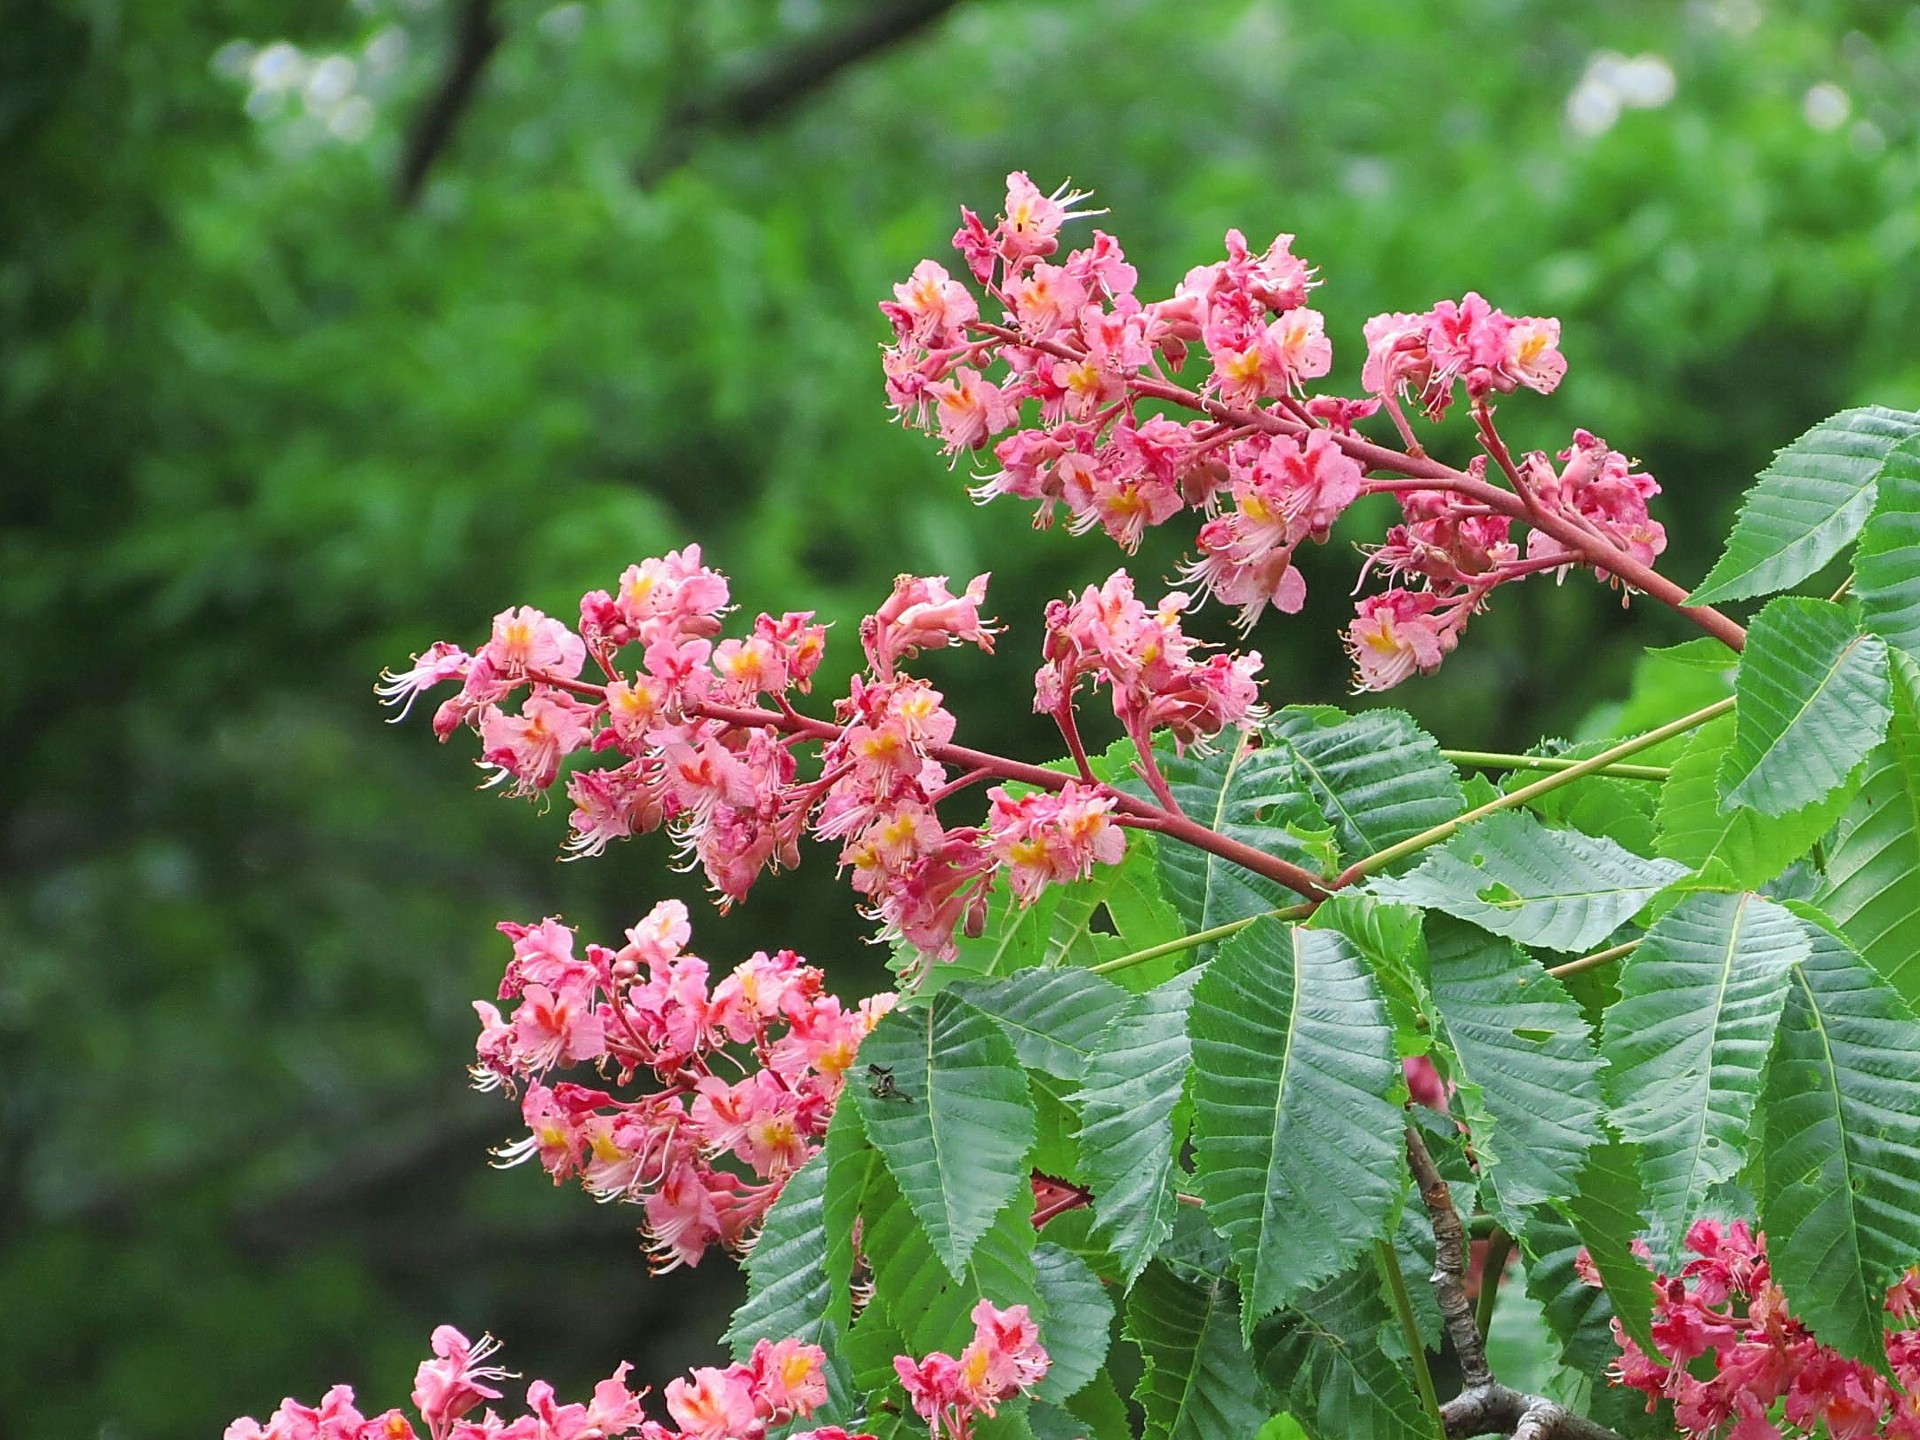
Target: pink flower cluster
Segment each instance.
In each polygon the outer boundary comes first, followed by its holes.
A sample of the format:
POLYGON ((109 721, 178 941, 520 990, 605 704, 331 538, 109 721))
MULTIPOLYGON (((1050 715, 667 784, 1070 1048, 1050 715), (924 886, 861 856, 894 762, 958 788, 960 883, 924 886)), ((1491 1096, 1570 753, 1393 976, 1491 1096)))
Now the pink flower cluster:
MULTIPOLYGON (((1847 1359, 1818 1341, 1788 1312, 1783 1294, 1771 1280, 1764 1237, 1755 1235, 1744 1220, 1727 1225, 1707 1218, 1690 1227, 1685 1242, 1694 1256, 1676 1277, 1658 1276, 1652 1335, 1658 1354, 1650 1358, 1614 1324, 1622 1353, 1614 1368, 1615 1381, 1646 1393, 1650 1411, 1661 1398, 1673 1401, 1676 1424, 1689 1437, 1725 1436, 1727 1440, 1780 1440, 1824 1434, 1832 1440, 1863 1440, 1869 1436, 1914 1440, 1920 1436, 1920 1331, 1909 1327, 1920 1315, 1920 1272, 1909 1272, 1887 1292, 1886 1313, 1899 1325, 1886 1333, 1886 1364, 1897 1385, 1868 1365, 1847 1359)), ((1586 1263, 1583 1274, 1596 1286, 1600 1279, 1586 1263)))
MULTIPOLYGON (((986 575, 954 594, 943 577, 904 577, 859 631, 868 666, 828 722, 800 716, 789 697, 807 692, 824 652, 825 632, 808 611, 758 617, 746 637, 718 639, 729 598, 728 582, 691 547, 629 568, 615 594, 595 591, 582 599, 579 631, 527 607, 502 612, 487 643, 472 655, 442 641, 380 687, 388 702, 405 706, 430 686, 458 681, 460 692, 440 705, 433 726, 443 739, 464 725, 477 731, 490 781, 520 795, 540 795, 554 786, 569 755, 613 752, 612 767, 574 769, 568 778, 575 856, 599 853, 610 841, 666 826, 706 875, 724 906, 745 896, 761 872, 796 864, 802 833, 836 845, 869 914, 926 954, 951 957, 957 927, 979 922, 999 868, 1012 866, 1014 889, 1028 902, 1046 881, 1082 877, 1092 863, 1117 862, 1124 848, 1107 798, 1079 787, 1051 802, 997 800, 986 826, 948 826, 936 808, 948 795, 989 776, 974 762, 957 774, 946 759, 956 727, 939 691, 899 667, 924 651, 969 644, 990 652, 999 627, 982 618, 986 575), (803 779, 799 751, 819 744, 819 770, 803 779), (589 658, 605 676, 605 684, 580 679, 589 658)), ((1219 729, 1252 705, 1247 661, 1191 662, 1174 626, 1156 668, 1131 679, 1136 737, 1165 726, 1182 738, 1219 729)))
POLYGON ((1560 326, 1556 318, 1510 318, 1472 291, 1461 302, 1442 301, 1422 314, 1379 314, 1365 323, 1367 357, 1362 374, 1362 387, 1396 411, 1399 400, 1412 399, 1429 419, 1439 420, 1451 403, 1457 385, 1464 383, 1469 398, 1480 402, 1493 392, 1509 393, 1523 386, 1542 394, 1552 393, 1566 372, 1566 361, 1559 350, 1560 326))
MULTIPOLYGON (((473 1343, 452 1326, 440 1326, 431 1337, 434 1358, 419 1365, 411 1398, 431 1440, 610 1440, 631 1434, 643 1440, 763 1440, 769 1429, 810 1415, 827 1398, 821 1349, 792 1340, 758 1342, 749 1362, 722 1369, 699 1369, 667 1386, 664 1403, 678 1431, 644 1415, 640 1404, 646 1392, 628 1389, 626 1363, 594 1388, 591 1402, 559 1404, 550 1384, 534 1380, 526 1391, 526 1412, 508 1421, 489 1407, 478 1419, 466 1418, 478 1407, 502 1394, 492 1383, 514 1377, 489 1362, 500 1346, 489 1335, 473 1343)), ((397 1407, 367 1419, 355 1408, 352 1388, 342 1385, 331 1388, 317 1408, 287 1398, 264 1425, 248 1416, 231 1423, 224 1440, 419 1440, 414 1424, 397 1407)), ((869 1440, 830 1426, 791 1440, 869 1440)))
POLYGON ((1226 233, 1226 259, 1190 271, 1168 299, 1143 301, 1118 243, 1104 231, 1057 263, 1061 228, 1087 196, 1063 190, 1047 196, 1019 172, 1009 176, 1005 212, 991 228, 966 209, 953 242, 1000 318, 987 321, 973 292, 933 260, 923 261, 881 308, 894 332, 883 358, 889 401, 904 423, 937 431, 950 453, 991 448, 999 467, 972 492, 981 501, 1006 494, 1037 502, 1036 525, 1064 506, 1076 533, 1098 527, 1131 552, 1146 531, 1189 509, 1203 517, 1183 579, 1237 609, 1244 629, 1271 606, 1290 614, 1303 608, 1307 588, 1294 559, 1301 543, 1325 541, 1347 507, 1376 488, 1398 492, 1404 516, 1370 560, 1400 584, 1361 601, 1346 637, 1361 689, 1383 689, 1437 668, 1499 583, 1576 564, 1605 565, 1535 528, 1522 545, 1509 534, 1516 518, 1567 520, 1601 552, 1614 547, 1644 564, 1665 546, 1645 502, 1659 487, 1582 430, 1557 471, 1540 453, 1514 464, 1494 428, 1490 397, 1523 388, 1550 394, 1566 371, 1557 319, 1507 316, 1475 292, 1423 312, 1377 315, 1365 325, 1364 399, 1307 393, 1332 367, 1322 314, 1305 304, 1316 278, 1284 234, 1256 254, 1237 230, 1226 233), (1452 485, 1419 486, 1369 476, 1366 466, 1396 457, 1354 433, 1354 425, 1385 408, 1405 444, 1409 476, 1432 473, 1402 404, 1437 422, 1463 385, 1484 442, 1512 489, 1489 484, 1484 456, 1452 485), (1142 402, 1198 412, 1185 422, 1142 410, 1142 402), (1174 380, 1196 354, 1205 364, 1191 389, 1174 380))
MULTIPOLYGON (((1566 544, 1538 529, 1528 531, 1524 555, 1510 537, 1513 520, 1451 490, 1407 489, 1399 493, 1403 522, 1389 529, 1384 543, 1369 549, 1368 567, 1383 570, 1395 583, 1383 593, 1362 599, 1345 637, 1361 690, 1385 690, 1416 673, 1431 674, 1455 647, 1467 624, 1500 585, 1546 569, 1563 572, 1582 561, 1566 544)), ((1650 517, 1647 503, 1661 488, 1650 475, 1634 472, 1632 461, 1582 429, 1555 466, 1543 452, 1529 452, 1515 468, 1515 484, 1536 503, 1572 517, 1607 546, 1646 564, 1665 549, 1665 529, 1650 517)), ((1484 456, 1473 464, 1474 477, 1484 478, 1484 456)), ((1596 573, 1610 579, 1602 563, 1596 573)))
POLYGON ((1150 748, 1150 735, 1164 728, 1181 748, 1247 722, 1258 714, 1257 676, 1262 662, 1258 652, 1201 654, 1202 646, 1184 634, 1180 620, 1190 598, 1179 591, 1165 595, 1153 611, 1136 597, 1132 580, 1124 570, 1116 570, 1101 587, 1087 587, 1079 597, 1051 602, 1047 609, 1044 661, 1035 678, 1035 710, 1054 715, 1069 734, 1075 696, 1082 683, 1109 688, 1114 713, 1144 755, 1150 748))
POLYGON ((895 1357, 894 1366, 915 1412, 929 1424, 932 1440, 968 1440, 975 1415, 995 1416, 998 1403, 1031 1389, 1047 1374, 1051 1362, 1024 1304, 1001 1310, 984 1298, 971 1311, 976 1334, 957 1359, 938 1351, 918 1361, 906 1356, 895 1357))
POLYGON ((506 1164, 536 1157, 557 1183, 575 1175, 597 1197, 639 1202, 656 1268, 697 1263, 711 1243, 742 1247, 789 1176, 816 1151, 859 1044, 896 998, 889 992, 848 1010, 823 990, 823 974, 789 951, 755 954, 713 985, 706 962, 685 950, 691 931, 683 904, 661 901, 616 950, 592 944, 576 959, 574 931, 556 920, 499 926, 514 944, 499 998, 517 1002, 507 1015, 487 1001, 474 1002, 481 1026, 474 1073, 481 1088, 524 1088, 520 1106, 530 1134, 501 1152, 506 1164), (604 1083, 626 1086, 645 1072, 658 1088, 629 1099, 600 1086, 548 1080, 553 1069, 594 1065, 604 1083))

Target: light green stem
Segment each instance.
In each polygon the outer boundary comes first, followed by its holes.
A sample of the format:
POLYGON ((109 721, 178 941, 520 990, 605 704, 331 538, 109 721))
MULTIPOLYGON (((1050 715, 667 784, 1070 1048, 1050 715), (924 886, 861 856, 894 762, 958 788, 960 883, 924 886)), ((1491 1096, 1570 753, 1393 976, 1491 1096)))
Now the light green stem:
POLYGON ((1637 938, 1546 969, 1546 973, 1555 977, 1563 977, 1583 972, 1623 957, 1634 950, 1642 942, 1637 938))
MULTIPOLYGON (((1573 758, 1529 756, 1494 752, 1454 750, 1441 750, 1442 757, 1457 766, 1490 769, 1558 772, 1570 769, 1582 762, 1573 758)), ((1599 773, 1621 778, 1664 782, 1670 773, 1667 767, 1629 764, 1609 765, 1599 773)))
POLYGON ((1404 1275, 1393 1245, 1386 1239, 1375 1240, 1376 1265, 1393 1302, 1404 1335, 1406 1347, 1412 1360, 1415 1384, 1439 1440, 1448 1440, 1426 1353, 1404 1275))
POLYGON ((1264 918, 1299 919, 1311 914, 1314 906, 1310 904, 1301 904, 1252 915, 1134 952, 1129 953, 1087 968, 1094 974, 1107 974, 1228 937, 1264 918))
MULTIPOLYGON (((1356 862, 1328 885, 1329 890, 1339 890, 1411 854, 1446 839, 1465 826, 1496 811, 1516 806, 1586 776, 1598 773, 1647 772, 1634 778, 1665 778, 1667 769, 1648 766, 1619 766, 1621 759, 1686 733, 1730 711, 1736 702, 1730 697, 1667 724, 1627 740, 1585 760, 1563 761, 1521 756, 1495 756, 1488 752, 1442 752, 1450 758, 1472 756, 1480 760, 1556 767, 1546 776, 1356 862)), ((1233 935, 1261 918, 1300 919, 1312 914, 1317 905, 1309 902, 1231 921, 1088 967, 1095 974, 1108 974, 1233 935)), ((1570 962, 1549 973, 1568 974, 1616 958, 1630 947, 1618 948, 1570 962)))
POLYGON ((1496 811, 1516 807, 1569 783, 1602 770, 1627 757, 1688 732, 1734 709, 1735 699, 1731 697, 1621 743, 1530 784, 1500 796, 1453 819, 1368 856, 1347 869, 1329 887, 1337 890, 1434 844, 1446 840, 1462 828, 1496 811))

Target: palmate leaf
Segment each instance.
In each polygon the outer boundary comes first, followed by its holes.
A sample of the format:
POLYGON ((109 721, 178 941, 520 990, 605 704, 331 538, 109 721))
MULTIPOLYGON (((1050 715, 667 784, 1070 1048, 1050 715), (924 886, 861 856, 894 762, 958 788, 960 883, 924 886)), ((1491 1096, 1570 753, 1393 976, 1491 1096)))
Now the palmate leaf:
POLYGON ((814 1342, 830 1320, 846 1326, 851 1320, 849 1290, 853 1250, 851 1225, 838 1234, 827 1225, 825 1197, 829 1157, 824 1148, 787 1180, 747 1258, 748 1293, 724 1336, 737 1359, 745 1359, 757 1340, 792 1337, 814 1342))
POLYGON ((1651 1355, 1654 1349, 1651 1333, 1653 1275, 1632 1252, 1632 1242, 1642 1232, 1645 1195, 1636 1146, 1612 1139, 1590 1151, 1574 1197, 1555 1205, 1584 1245, 1603 1283, 1607 1299, 1627 1335, 1651 1355))
POLYGON ((1859 632, 1837 603, 1802 597, 1781 597, 1767 604, 1751 625, 1736 685, 1737 706, 1734 738, 1717 775, 1722 807, 1744 806, 1777 817, 1816 803, 1841 785, 1882 738, 1891 712, 1885 641, 1859 632))
POLYGON ((1254 1342, 1262 1377, 1314 1440, 1431 1440, 1434 1427, 1409 1379, 1406 1361, 1383 1350, 1379 1336, 1392 1319, 1370 1260, 1328 1282, 1260 1326, 1254 1342))
POLYGON ((952 994, 993 1018, 1012 1044, 1021 1064, 1072 1082, 1081 1079, 1096 1037, 1129 1001, 1128 993, 1100 976, 1078 968, 1051 968, 1026 971, 999 981, 965 981, 951 987, 952 994))
POLYGON ((1044 1310, 1040 1335, 1052 1361, 1048 1373, 1033 1392, 1037 1400, 1062 1404, 1090 1383, 1106 1360, 1115 1310, 1100 1280, 1084 1260, 1061 1246, 1043 1242, 1034 1248, 1036 1287, 1044 1310))
POLYGON ((1126 1332, 1140 1349, 1145 1368, 1134 1395, 1145 1416, 1144 1440, 1244 1440, 1261 1426, 1270 1410, 1242 1333, 1239 1298, 1231 1281, 1223 1277, 1183 1277, 1159 1261, 1148 1266, 1130 1292, 1125 1309, 1126 1332))
POLYGON ((1430 853, 1420 866, 1404 876, 1374 879, 1371 890, 1382 898, 1440 911, 1526 945, 1565 951, 1589 949, 1638 912, 1657 892, 1686 872, 1672 861, 1643 859, 1611 841, 1547 827, 1524 811, 1500 811, 1476 822, 1430 853))
POLYGON ((1131 1000, 1097 1040, 1083 1077, 1078 1103, 1082 1119, 1078 1141, 1082 1173, 1093 1192, 1097 1229, 1119 1262, 1125 1280, 1130 1284, 1169 1233, 1173 1224, 1176 1122, 1190 1057, 1185 1021, 1194 986, 1204 971, 1192 969, 1131 1000))
POLYGON ((898 1009, 884 1017, 861 1045, 860 1059, 890 1076, 892 1085, 849 1085, 869 1137, 949 1272, 959 1278, 977 1239, 1029 1180, 1027 1157, 1037 1135, 1033 1102, 1012 1044, 989 1017, 951 994, 941 993, 928 1004, 898 1009))
POLYGON ((1620 999, 1607 1013, 1601 1054, 1609 1061, 1604 1083, 1614 1107, 1612 1120, 1625 1138, 1638 1144, 1655 1256, 1665 1265, 1677 1258, 1685 1231, 1702 1210, 1712 1185, 1733 1178, 1746 1160, 1756 1101, 1793 967, 1809 954, 1809 942, 1801 925, 1781 907, 1752 894, 1700 893, 1687 895, 1655 924, 1624 966, 1620 999))
POLYGON ((1384 1233, 1404 1189, 1401 1113, 1383 1097, 1400 1081, 1391 1026, 1370 975, 1345 936, 1260 919, 1226 943, 1196 987, 1188 1022, 1193 1051, 1195 1181, 1210 1225, 1229 1241, 1235 1255, 1248 1324, 1339 1272, 1370 1241, 1384 1233))
POLYGON ((1703 888, 1756 889, 1777 877, 1835 825, 1850 802, 1856 786, 1844 784, 1819 802, 1777 817, 1743 807, 1724 812, 1720 807, 1716 775, 1735 732, 1733 717, 1722 717, 1696 731, 1659 793, 1657 853, 1693 868, 1703 888))
POLYGON ((1898 652, 1893 659, 1893 713, 1885 740, 1868 758, 1859 792, 1839 823, 1828 860, 1826 887, 1818 902, 1872 967, 1891 982, 1910 1005, 1920 1004, 1920 943, 1916 943, 1916 923, 1920 921, 1920 664, 1898 652))
POLYGON ((1510 942, 1443 915, 1432 915, 1425 925, 1433 997, 1486 1188, 1489 1207, 1516 1234, 1524 1227, 1526 1210, 1572 1191, 1589 1150, 1604 1139, 1598 1063, 1584 1018, 1562 985, 1510 942))
MULTIPOLYGON (((1027 1304, 1037 1320, 1045 1316, 1035 1257, 1036 1240, 1030 1202, 1005 1206, 978 1242, 961 1274, 953 1276, 935 1252, 891 1175, 876 1167, 862 1199, 862 1251, 873 1268, 877 1294, 883 1297, 904 1343, 901 1352, 922 1356, 936 1349, 956 1356, 973 1335, 971 1311, 982 1297, 1000 1306, 1027 1304)), ((864 1313, 855 1330, 866 1323, 864 1313)))
POLYGON ((1855 558, 1854 594, 1858 599, 1865 627, 1913 657, 1920 658, 1920 441, 1920 437, 1903 442, 1890 453, 1881 474, 1875 508, 1862 533, 1855 558))
POLYGON ((1465 808, 1457 772, 1442 756, 1438 743, 1401 710, 1380 709, 1349 716, 1332 707, 1295 706, 1281 710, 1265 727, 1270 743, 1291 753, 1298 774, 1335 832, 1342 854, 1349 860, 1362 858, 1446 821, 1465 808))
POLYGON ((1858 534, 1873 509, 1880 472, 1894 446, 1920 433, 1920 417, 1874 406, 1845 411, 1819 423, 1780 452, 1748 492, 1721 559, 1688 599, 1696 605, 1756 597, 1788 589, 1817 572, 1858 534))
MULTIPOLYGON (((1252 745, 1250 736, 1241 744, 1224 741, 1214 754, 1177 756, 1169 750, 1158 759, 1174 796, 1188 817, 1218 832, 1320 874, 1335 869, 1336 855, 1331 830, 1286 750, 1252 745)), ((1285 905, 1298 898, 1276 883, 1211 854, 1165 837, 1157 837, 1161 882, 1167 896, 1192 930, 1199 931, 1285 905)), ((1191 951, 1193 960, 1206 959, 1213 949, 1209 945, 1191 951)))
POLYGON ((1527 1258, 1526 1289, 1540 1303, 1549 1329, 1559 1344, 1562 1362, 1569 1368, 1597 1379, 1620 1353, 1611 1333, 1612 1306, 1605 1288, 1590 1285, 1578 1272, 1577 1259, 1587 1247, 1575 1227, 1553 1207, 1543 1205, 1532 1215, 1521 1234, 1521 1246, 1527 1258))
POLYGON ((1920 1256, 1920 1077, 1914 1068, 1920 1051, 1920 1025, 1887 983, 1811 911, 1802 911, 1812 953, 1794 972, 1767 1081, 1760 1221, 1769 1238, 1771 1268, 1797 1314, 1819 1338, 1854 1358, 1884 1363, 1883 1306, 1886 1287, 1920 1256))

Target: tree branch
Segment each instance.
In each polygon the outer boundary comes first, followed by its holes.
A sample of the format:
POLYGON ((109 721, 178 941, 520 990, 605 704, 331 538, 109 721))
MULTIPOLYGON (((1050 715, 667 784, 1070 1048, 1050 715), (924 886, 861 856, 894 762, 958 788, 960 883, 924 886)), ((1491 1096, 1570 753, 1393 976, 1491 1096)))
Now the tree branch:
POLYGON ((452 46, 440 83, 409 131, 395 180, 396 203, 408 209, 416 202, 432 166, 449 145, 460 120, 472 100, 482 74, 505 35, 494 12, 494 0, 465 0, 457 19, 452 46))
POLYGON ((636 184, 647 188, 687 160, 703 130, 749 130, 769 123, 832 82, 843 70, 908 38, 935 22, 956 4, 958 0, 879 0, 845 23, 800 40, 786 50, 769 55, 734 82, 681 103, 668 114, 650 149, 637 160, 631 173, 636 184))
POLYGON ((1489 1434, 1511 1434, 1514 1440, 1622 1440, 1618 1435, 1546 1398, 1517 1391, 1495 1380, 1465 1284, 1468 1256, 1466 1230, 1446 1182, 1416 1129, 1410 1126, 1404 1131, 1408 1158, 1435 1237, 1435 1266, 1431 1281, 1446 1330, 1462 1372, 1463 1391, 1440 1407, 1441 1419, 1450 1440, 1489 1434))

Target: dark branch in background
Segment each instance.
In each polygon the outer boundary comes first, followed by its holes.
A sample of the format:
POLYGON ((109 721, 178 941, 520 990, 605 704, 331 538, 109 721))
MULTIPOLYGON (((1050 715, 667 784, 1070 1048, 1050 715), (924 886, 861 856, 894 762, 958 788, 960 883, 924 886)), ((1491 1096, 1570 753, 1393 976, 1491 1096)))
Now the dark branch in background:
POLYGON ((448 147, 462 116, 474 97, 483 71, 504 37, 494 12, 494 0, 465 0, 457 19, 450 52, 440 82, 408 134, 402 159, 395 178, 396 200, 405 209, 415 204, 433 164, 448 147))
POLYGON ((1495 1380, 1488 1362, 1483 1338, 1466 1291, 1468 1248, 1466 1230, 1445 1181, 1416 1130, 1409 1126, 1405 1136, 1409 1161, 1435 1236, 1435 1265, 1431 1283, 1462 1373, 1462 1393, 1441 1406, 1441 1419, 1450 1440, 1489 1434, 1511 1434, 1514 1440, 1622 1440, 1617 1434, 1543 1397, 1517 1391, 1495 1380))
POLYGON ((685 162, 704 130, 746 130, 767 124, 833 81, 840 72, 926 28, 955 6, 958 0, 878 0, 857 16, 762 59, 738 80, 682 102, 669 112, 651 148, 635 162, 632 173, 635 183, 646 188, 685 162))

